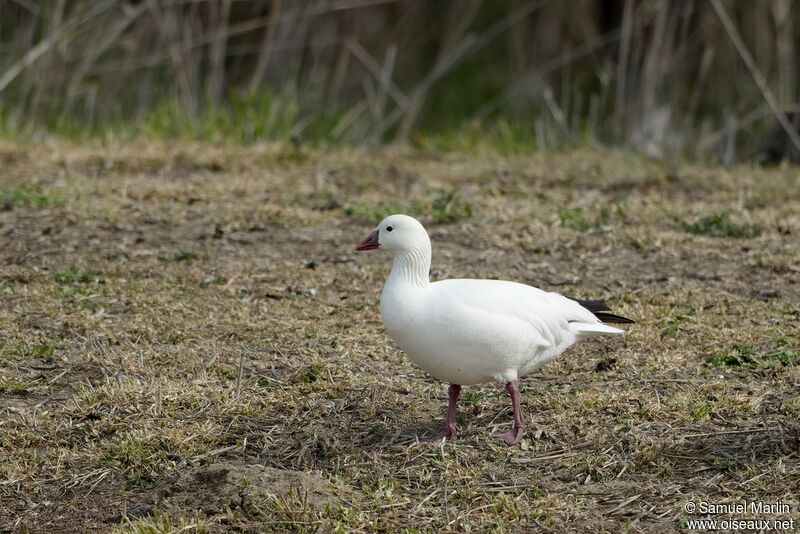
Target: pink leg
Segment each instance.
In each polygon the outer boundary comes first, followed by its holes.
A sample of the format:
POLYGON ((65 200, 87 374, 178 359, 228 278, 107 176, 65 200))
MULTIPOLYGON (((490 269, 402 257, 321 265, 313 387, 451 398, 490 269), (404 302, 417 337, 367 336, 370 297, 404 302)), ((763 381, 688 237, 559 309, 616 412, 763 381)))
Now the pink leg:
POLYGON ((514 422, 511 429, 506 432, 495 432, 491 436, 501 438, 509 445, 517 444, 522 438, 524 433, 524 423, 520 406, 520 398, 517 380, 506 383, 506 388, 511 398, 514 411, 514 422))
POLYGON ((444 429, 441 433, 432 438, 429 438, 425 441, 438 441, 444 438, 452 438, 457 434, 456 417, 456 408, 461 389, 461 386, 456 384, 450 384, 448 391, 449 400, 448 405, 447 418, 444 429))

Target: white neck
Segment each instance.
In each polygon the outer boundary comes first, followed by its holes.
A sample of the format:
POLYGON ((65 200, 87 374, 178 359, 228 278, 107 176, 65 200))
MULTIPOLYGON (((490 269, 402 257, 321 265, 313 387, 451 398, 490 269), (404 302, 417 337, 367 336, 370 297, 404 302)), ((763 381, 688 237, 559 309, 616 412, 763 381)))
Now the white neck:
POLYGON ((426 288, 429 284, 429 274, 431 262, 431 245, 427 243, 416 248, 406 250, 395 255, 388 282, 403 283, 417 287, 426 288))

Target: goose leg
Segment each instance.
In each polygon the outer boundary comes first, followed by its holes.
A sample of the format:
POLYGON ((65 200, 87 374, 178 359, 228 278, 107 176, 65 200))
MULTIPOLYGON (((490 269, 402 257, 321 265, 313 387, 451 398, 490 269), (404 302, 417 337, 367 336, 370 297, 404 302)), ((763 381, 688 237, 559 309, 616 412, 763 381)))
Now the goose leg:
POLYGON ((456 408, 461 389, 461 386, 457 384, 450 384, 448 391, 449 400, 448 405, 447 418, 445 424, 444 430, 433 438, 429 438, 425 441, 438 441, 445 437, 449 439, 457 435, 456 416, 456 408))
POLYGON ((515 380, 506 383, 506 388, 511 398, 514 411, 514 420, 511 430, 504 432, 496 432, 492 434, 492 437, 502 438, 509 446, 517 443, 522 439, 524 432, 524 423, 520 406, 520 397, 518 387, 518 382, 515 380))

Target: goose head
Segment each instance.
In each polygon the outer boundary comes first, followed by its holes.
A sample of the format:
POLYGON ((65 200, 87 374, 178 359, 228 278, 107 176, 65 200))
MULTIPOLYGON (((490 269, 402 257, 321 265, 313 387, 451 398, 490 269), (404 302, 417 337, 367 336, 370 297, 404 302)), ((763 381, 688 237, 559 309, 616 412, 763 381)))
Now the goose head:
POLYGON ((398 214, 385 217, 377 227, 365 238, 356 245, 355 251, 386 250, 395 255, 417 250, 430 250, 430 240, 426 230, 419 221, 407 215, 398 214))

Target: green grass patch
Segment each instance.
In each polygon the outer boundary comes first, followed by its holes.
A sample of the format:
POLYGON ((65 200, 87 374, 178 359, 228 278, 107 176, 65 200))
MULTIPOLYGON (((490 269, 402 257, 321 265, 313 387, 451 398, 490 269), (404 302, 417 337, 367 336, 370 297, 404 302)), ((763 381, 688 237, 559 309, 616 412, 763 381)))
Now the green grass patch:
POLYGON ((5 342, 0 342, 0 356, 4 356, 12 358, 41 358, 49 361, 54 356, 56 347, 47 343, 36 343, 26 346, 13 346, 5 342))
POLYGON ((90 272, 76 266, 73 266, 68 269, 56 272, 53 276, 53 280, 60 286, 58 291, 60 295, 82 310, 93 312, 97 309, 99 305, 94 299, 97 295, 93 294, 98 288, 98 286, 101 282, 97 273, 90 272))
POLYGON ((690 412, 693 421, 698 422, 707 419, 711 412, 711 405, 707 402, 701 402, 693 407, 690 412))
POLYGON ((179 139, 217 142, 222 141, 243 144, 266 140, 292 140, 298 147, 301 142, 316 145, 347 141, 346 130, 342 125, 346 117, 344 112, 336 107, 324 110, 315 109, 312 114, 305 113, 296 97, 269 90, 255 92, 232 91, 224 104, 217 105, 208 100, 201 107, 199 111, 190 111, 175 99, 163 99, 140 121, 135 130, 153 138, 179 139))
POLYGON ((460 400, 463 404, 470 405, 478 404, 486 398, 485 394, 475 391, 463 391, 460 400))
POLYGON ((554 124, 543 125, 538 135, 532 121, 513 120, 503 117, 498 117, 485 120, 476 120, 464 119, 451 121, 450 125, 444 125, 423 127, 414 134, 411 140, 412 145, 423 150, 434 151, 471 153, 473 154, 488 150, 507 155, 526 154, 547 148, 558 149, 568 144, 567 140, 560 136, 557 140, 550 138, 555 142, 548 146, 542 144, 545 128, 549 129, 548 134, 559 134, 554 124))
POLYGON ((61 285, 73 285, 88 284, 94 282, 96 279, 95 275, 76 266, 73 266, 66 270, 57 272, 52 276, 55 282, 61 285))
POLYGON ((563 226, 581 232, 588 231, 592 226, 581 208, 574 208, 564 207, 559 209, 559 217, 563 226))
POLYGON ((224 140, 240 142, 250 142, 261 139, 288 138, 292 128, 299 118, 300 106, 294 99, 283 97, 272 92, 264 92, 256 94, 243 94, 233 92, 227 104, 219 106, 206 104, 200 113, 192 113, 175 100, 163 100, 141 121, 139 129, 151 137, 208 140, 224 140))
POLYGON ((6 210, 11 209, 16 206, 37 207, 46 207, 64 204, 62 200, 56 197, 33 189, 27 186, 0 190, 0 210, 6 210))
POLYGON ((170 262, 168 261, 186 262, 190 262, 196 260, 199 256, 197 252, 191 249, 187 249, 174 252, 170 253, 165 251, 159 253, 157 257, 159 261, 170 262))
POLYGON ((469 202, 459 197, 458 193, 454 190, 449 190, 445 191, 440 191, 435 197, 432 202, 431 211, 437 223, 450 223, 469 218, 473 216, 473 207, 469 202))
POLYGON ((800 349, 785 348, 781 350, 759 354, 757 350, 751 345, 747 344, 737 344, 729 351, 719 353, 707 359, 704 364, 708 368, 721 367, 740 367, 752 369, 770 367, 778 364, 787 365, 793 365, 800 364, 800 349))
POLYGON ((702 214, 692 222, 681 222, 681 225, 684 230, 692 234, 716 237, 751 238, 761 234, 762 229, 759 225, 744 223, 740 223, 733 220, 729 212, 702 214))
POLYGON ((0 376, 0 392, 11 395, 26 395, 28 392, 27 384, 18 380, 14 379, 5 379, 0 376))
POLYGON ((660 318, 657 323, 659 328, 661 339, 669 339, 676 338, 678 335, 681 327, 696 319, 693 311, 690 311, 686 314, 672 312, 660 318))
POLYGON ((51 345, 45 344, 34 344, 30 350, 30 354, 36 357, 47 358, 52 357, 55 352, 55 347, 51 345))
POLYGON ((617 204, 613 212, 609 206, 602 206, 591 216, 579 207, 561 207, 558 214, 562 226, 572 229, 579 232, 585 232, 594 229, 601 229, 606 227, 611 223, 612 216, 616 215, 625 219, 624 208, 617 204))
POLYGON ((314 383, 320 379, 324 370, 324 366, 313 364, 299 370, 295 375, 295 381, 299 383, 308 384, 314 383))
POLYGON ((264 377, 259 377, 256 381, 256 386, 266 389, 273 389, 280 386, 280 383, 273 379, 268 378, 264 377))
POLYGON ((789 339, 783 336, 779 336, 781 337, 772 338, 769 343, 776 347, 783 347, 789 344, 789 339))
POLYGON ((385 426, 380 423, 374 423, 370 428, 368 432, 372 437, 379 439, 387 436, 387 432, 385 426))
POLYGON ((198 253, 193 250, 183 250, 178 253, 174 258, 178 261, 192 261, 198 259, 198 253))

